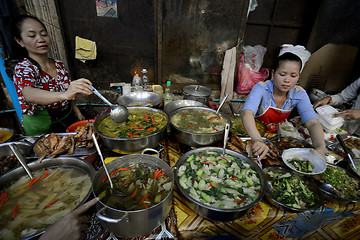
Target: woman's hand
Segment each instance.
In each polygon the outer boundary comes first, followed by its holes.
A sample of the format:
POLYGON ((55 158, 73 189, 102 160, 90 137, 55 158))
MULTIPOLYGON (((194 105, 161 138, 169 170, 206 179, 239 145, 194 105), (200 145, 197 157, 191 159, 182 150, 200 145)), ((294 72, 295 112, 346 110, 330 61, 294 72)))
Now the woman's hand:
POLYGON ((345 110, 339 113, 335 114, 334 113, 334 117, 344 117, 345 120, 355 120, 360 118, 360 109, 348 109, 350 110, 345 110))
POLYGON ((77 96, 75 95, 80 94, 91 95, 93 92, 91 85, 92 85, 91 81, 87 79, 83 78, 76 80, 71 82, 71 83, 68 89, 64 92, 66 100, 72 100, 77 96))
POLYGON ((262 141, 264 140, 255 140, 253 146, 252 145, 253 152, 255 156, 259 156, 258 159, 260 160, 264 158, 267 154, 269 150, 269 147, 262 141))
POLYGON ((38 240, 55 240, 59 239, 60 240, 65 239, 69 240, 76 239, 84 239, 84 234, 88 227, 87 222, 88 218, 85 216, 80 216, 84 213, 92 206, 98 202, 100 198, 94 198, 66 215, 46 230, 44 234, 38 240))
POLYGON ((321 106, 329 104, 331 100, 331 98, 332 97, 328 96, 326 97, 325 97, 318 101, 314 103, 313 107, 314 109, 318 107, 319 106, 321 106))

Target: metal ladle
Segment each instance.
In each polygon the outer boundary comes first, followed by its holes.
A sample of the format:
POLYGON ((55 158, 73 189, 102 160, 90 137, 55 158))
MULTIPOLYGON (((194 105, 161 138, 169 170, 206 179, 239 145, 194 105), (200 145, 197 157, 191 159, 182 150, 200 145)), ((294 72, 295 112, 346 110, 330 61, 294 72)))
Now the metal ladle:
POLYGON ((128 117, 128 110, 125 106, 121 105, 116 105, 111 103, 102 95, 91 85, 92 89, 93 87, 93 92, 107 104, 111 107, 110 117, 114 122, 119 123, 126 121, 128 117))
POLYGON ((229 94, 230 93, 226 93, 226 94, 222 100, 216 112, 216 114, 218 114, 221 108, 225 102, 225 101, 227 98, 229 94))
POLYGON ((111 193, 115 194, 116 196, 123 197, 127 196, 127 195, 120 191, 114 188, 110 175, 107 168, 102 154, 95 135, 93 132, 92 137, 94 144, 102 162, 104 169, 110 184, 111 193))
POLYGON ((228 139, 229 132, 230 128, 230 124, 228 123, 226 123, 225 128, 224 138, 223 147, 223 155, 227 152, 225 152, 226 150, 226 146, 228 139))
POLYGON ((8 145, 11 151, 13 152, 17 159, 20 163, 30 178, 30 179, 34 179, 34 178, 31 171, 27 165, 22 155, 15 144, 10 144, 8 145))

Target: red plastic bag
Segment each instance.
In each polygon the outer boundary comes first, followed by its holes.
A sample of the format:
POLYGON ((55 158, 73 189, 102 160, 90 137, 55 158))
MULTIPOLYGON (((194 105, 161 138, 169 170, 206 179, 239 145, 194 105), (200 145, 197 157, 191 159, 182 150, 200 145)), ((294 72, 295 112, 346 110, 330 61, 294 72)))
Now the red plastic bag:
POLYGON ((235 92, 239 94, 249 94, 254 85, 261 81, 263 81, 267 79, 269 75, 269 70, 266 68, 261 68, 260 67, 259 72, 253 70, 246 65, 244 59, 244 55, 242 52, 239 62, 238 70, 235 85, 235 92))

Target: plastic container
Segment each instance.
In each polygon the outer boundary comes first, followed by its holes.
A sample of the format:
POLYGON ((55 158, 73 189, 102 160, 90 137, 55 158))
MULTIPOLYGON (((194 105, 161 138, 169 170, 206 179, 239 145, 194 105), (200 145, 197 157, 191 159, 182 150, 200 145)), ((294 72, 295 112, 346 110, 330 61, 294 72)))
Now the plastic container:
POLYGON ((325 105, 317 108, 316 109, 317 114, 318 112, 318 117, 320 122, 325 130, 328 131, 333 131, 341 127, 343 124, 345 120, 341 117, 333 117, 334 114, 339 113, 339 111, 333 107, 329 105, 325 105))
POLYGON ((149 79, 147 75, 147 69, 142 69, 141 74, 142 72, 142 84, 143 88, 145 91, 149 91, 150 90, 149 87, 149 79))

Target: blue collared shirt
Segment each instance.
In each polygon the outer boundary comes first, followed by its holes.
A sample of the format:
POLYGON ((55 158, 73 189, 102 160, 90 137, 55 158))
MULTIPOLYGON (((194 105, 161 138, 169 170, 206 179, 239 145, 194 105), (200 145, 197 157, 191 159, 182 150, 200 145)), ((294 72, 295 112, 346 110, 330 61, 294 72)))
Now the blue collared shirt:
MULTIPOLYGON (((274 96, 273 95, 273 80, 269 80, 265 82, 260 82, 255 85, 248 96, 242 110, 249 110, 253 111, 255 117, 262 115, 269 107, 277 108, 274 96)), ((297 85, 288 91, 287 98, 280 110, 291 110, 296 107, 297 108, 302 120, 304 123, 312 119, 318 119, 308 96, 305 90, 297 85)))

